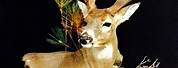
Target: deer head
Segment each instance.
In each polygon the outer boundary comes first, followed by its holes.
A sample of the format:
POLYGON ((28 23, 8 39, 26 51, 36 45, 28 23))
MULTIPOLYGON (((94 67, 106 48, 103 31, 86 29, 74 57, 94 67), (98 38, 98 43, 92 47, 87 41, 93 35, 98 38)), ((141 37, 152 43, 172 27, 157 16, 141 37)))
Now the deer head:
POLYGON ((84 20, 85 25, 82 28, 83 31, 82 31, 80 40, 81 44, 84 48, 96 47, 100 47, 107 46, 104 44, 109 44, 114 45, 115 48, 117 48, 117 40, 116 29, 118 25, 119 25, 130 18, 131 16, 136 10, 139 7, 140 3, 136 3, 131 5, 125 6, 131 0, 117 0, 114 4, 114 5, 108 8, 100 9, 99 10, 95 4, 95 0, 89 0, 87 1, 85 0, 86 4, 80 1, 78 1, 78 4, 83 14, 84 20))

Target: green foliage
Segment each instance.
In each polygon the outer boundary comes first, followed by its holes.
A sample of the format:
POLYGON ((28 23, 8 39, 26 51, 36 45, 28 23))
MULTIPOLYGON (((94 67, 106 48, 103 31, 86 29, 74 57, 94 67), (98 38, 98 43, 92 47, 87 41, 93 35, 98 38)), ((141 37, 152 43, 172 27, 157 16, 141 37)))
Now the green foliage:
POLYGON ((54 27, 56 28, 52 28, 52 34, 49 34, 49 36, 53 39, 49 39, 49 37, 46 41, 50 43, 50 44, 57 45, 66 45, 67 41, 67 38, 65 33, 63 29, 58 27, 54 27))
POLYGON ((59 7, 61 12, 63 13, 64 11, 65 14, 70 16, 74 14, 72 13, 74 13, 80 10, 76 2, 76 0, 56 0, 54 1, 58 4, 58 8, 59 7))
MULTIPOLYGON (((62 23, 60 24, 63 25, 64 28, 62 28, 57 25, 54 27, 52 27, 52 33, 49 34, 50 38, 47 38, 46 41, 53 45, 60 45, 64 46, 69 47, 67 44, 67 35, 72 35, 68 33, 71 33, 71 29, 73 28, 74 23, 79 22, 77 21, 81 19, 77 19, 81 16, 77 14, 80 14, 80 10, 77 4, 76 0, 55 0, 56 4, 57 3, 60 10, 59 12, 60 12, 62 20, 58 23, 62 23)), ((73 42, 74 46, 75 44, 74 42, 72 38, 73 37, 69 38, 73 41, 70 42, 73 42)))
POLYGON ((55 0, 55 1, 58 5, 61 9, 62 8, 70 3, 72 0, 55 0))

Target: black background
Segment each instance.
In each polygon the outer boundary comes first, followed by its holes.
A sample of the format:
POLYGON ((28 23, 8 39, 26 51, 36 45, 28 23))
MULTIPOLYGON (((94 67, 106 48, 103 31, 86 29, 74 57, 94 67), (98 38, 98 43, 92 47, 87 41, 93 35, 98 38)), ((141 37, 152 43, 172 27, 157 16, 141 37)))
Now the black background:
MULTIPOLYGON (((178 62, 178 55, 177 51, 178 45, 178 25, 177 21, 178 17, 178 4, 176 1, 152 0, 140 0, 141 4, 139 8, 135 13, 130 19, 131 20, 127 21, 119 26, 117 32, 119 36, 120 41, 119 45, 121 52, 124 56, 124 60, 123 65, 126 68, 134 68, 141 61, 143 57, 147 55, 148 56, 153 60, 157 59, 155 58, 160 58, 161 64, 160 68, 177 68, 178 62)), ((1 0, 0 3, 0 37, 1 41, 0 48, 0 68, 23 68, 23 64, 24 64, 21 60, 23 55, 30 52, 49 52, 56 51, 60 50, 60 48, 56 46, 52 46, 47 44, 45 41, 46 36, 49 31, 52 24, 57 22, 59 21, 58 14, 58 9, 57 5, 54 1, 50 0, 1 0)), ((111 2, 105 2, 106 0, 101 1, 103 2, 98 2, 96 3, 102 7, 106 7, 113 3, 111 2)))

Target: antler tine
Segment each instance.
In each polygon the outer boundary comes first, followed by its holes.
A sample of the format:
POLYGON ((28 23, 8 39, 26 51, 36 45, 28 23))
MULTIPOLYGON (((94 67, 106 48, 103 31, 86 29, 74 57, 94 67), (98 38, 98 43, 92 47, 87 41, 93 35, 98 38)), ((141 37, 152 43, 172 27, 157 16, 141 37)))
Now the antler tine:
POLYGON ((97 0, 84 0, 85 2, 86 4, 87 2, 87 6, 89 10, 95 9, 96 8, 95 1, 97 0))
POLYGON ((114 14, 120 9, 132 0, 116 0, 116 1, 113 6, 112 5, 109 9, 108 7, 108 11, 112 13, 113 14, 114 14))

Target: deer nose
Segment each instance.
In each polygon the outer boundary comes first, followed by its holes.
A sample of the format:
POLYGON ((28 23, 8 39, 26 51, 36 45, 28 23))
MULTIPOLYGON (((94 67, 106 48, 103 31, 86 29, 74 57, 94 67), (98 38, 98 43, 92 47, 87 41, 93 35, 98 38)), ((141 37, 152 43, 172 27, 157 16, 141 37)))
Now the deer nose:
POLYGON ((88 36, 84 35, 86 36, 81 36, 79 40, 80 43, 84 45, 85 45, 92 42, 93 39, 89 36, 88 36))
POLYGON ((80 39, 80 43, 85 45, 86 43, 87 45, 87 41, 84 39, 80 39))

